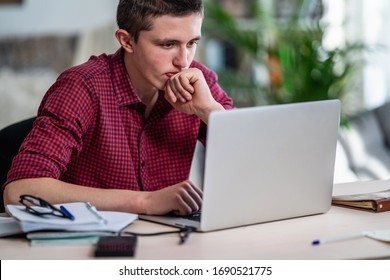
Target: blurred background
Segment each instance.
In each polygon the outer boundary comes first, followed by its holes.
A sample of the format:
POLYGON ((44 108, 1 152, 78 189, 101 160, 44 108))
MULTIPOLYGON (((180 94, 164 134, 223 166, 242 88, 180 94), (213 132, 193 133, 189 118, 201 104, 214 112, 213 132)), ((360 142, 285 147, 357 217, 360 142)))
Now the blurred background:
POLYGON ((107 53, 114 52, 118 47, 114 34, 116 26, 115 19, 117 0, 85 0, 81 1, 71 0, 64 1, 58 0, 0 0, 0 129, 12 123, 35 115, 40 102, 44 94, 62 71, 71 66, 84 62, 93 54, 107 53))
MULTIPOLYGON (((390 29, 390 1, 382 0, 205 0, 206 11, 201 44, 196 58, 218 73, 220 83, 234 100, 237 107, 242 107, 295 102, 330 99, 342 99, 342 128, 351 129, 350 118, 362 112, 373 110, 388 103, 390 98, 390 37, 388 33, 390 29)), ((0 0, 0 128, 35 115, 41 99, 46 91, 61 72, 67 68, 84 62, 92 55, 115 52, 119 46, 114 36, 117 0, 0 0)), ((340 181, 359 179, 390 178, 390 154, 380 168, 385 170, 382 175, 355 177, 357 169, 351 165, 351 151, 345 151, 347 174, 340 177, 340 181), (352 167, 353 178, 349 176, 352 167)), ((367 160, 359 158, 361 165, 367 165, 367 160)), ((342 144, 349 140, 347 136, 341 139, 342 144)), ((388 148, 387 141, 383 147, 388 148)), ((376 153, 383 154, 382 150, 376 153)))

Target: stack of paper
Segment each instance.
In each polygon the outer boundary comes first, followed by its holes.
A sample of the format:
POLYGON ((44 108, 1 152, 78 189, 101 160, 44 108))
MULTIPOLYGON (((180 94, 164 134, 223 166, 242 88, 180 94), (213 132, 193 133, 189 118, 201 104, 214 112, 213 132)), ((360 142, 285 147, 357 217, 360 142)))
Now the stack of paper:
POLYGON ((26 237, 30 240, 30 244, 33 246, 38 246, 71 245, 83 245, 96 244, 101 236, 111 236, 116 235, 116 233, 103 231, 85 231, 77 232, 64 231, 60 232, 36 232, 28 233, 26 237))
POLYGON ((66 219, 52 215, 39 216, 29 213, 24 206, 18 205, 7 205, 7 211, 13 217, 0 219, 0 236, 4 236, 22 233, 31 233, 26 236, 33 241, 34 245, 63 244, 96 243, 98 236, 114 235, 117 234, 138 218, 138 215, 130 213, 106 211, 98 211, 88 203, 82 202, 61 204, 76 218, 74 220, 66 219))
POLYGON ((7 217, 0 217, 0 237, 7 236, 15 235, 18 234, 23 233, 19 223, 13 218, 7 217))

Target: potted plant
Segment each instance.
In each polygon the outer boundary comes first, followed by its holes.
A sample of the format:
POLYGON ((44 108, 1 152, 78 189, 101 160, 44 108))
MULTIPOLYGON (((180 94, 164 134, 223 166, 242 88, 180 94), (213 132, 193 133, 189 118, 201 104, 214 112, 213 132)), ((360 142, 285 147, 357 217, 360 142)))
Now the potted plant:
MULTIPOLYGON (((275 104, 333 99, 344 99, 348 85, 358 67, 359 63, 351 54, 356 51, 361 51, 364 47, 360 44, 345 45, 341 48, 331 49, 325 48, 323 42, 327 27, 321 22, 322 14, 322 6, 316 7, 318 12, 308 11, 305 0, 296 0, 290 15, 281 19, 264 11, 260 1, 249 1, 251 14, 249 19, 238 19, 228 13, 217 1, 209 0, 205 2, 206 10, 204 33, 209 37, 215 37, 233 46, 241 59, 236 69, 225 69, 218 72, 221 85, 231 94, 233 99, 238 100, 240 105, 247 106, 265 104, 275 104), (263 79, 258 75, 267 75, 267 79, 263 79)), ((345 124, 345 118, 342 118, 342 124, 345 124)))

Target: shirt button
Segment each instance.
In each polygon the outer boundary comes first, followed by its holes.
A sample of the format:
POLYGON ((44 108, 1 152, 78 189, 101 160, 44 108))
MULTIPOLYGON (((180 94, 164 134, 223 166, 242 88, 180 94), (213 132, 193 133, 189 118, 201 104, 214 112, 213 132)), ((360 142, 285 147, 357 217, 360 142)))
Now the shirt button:
POLYGON ((142 161, 141 163, 141 167, 145 167, 145 163, 146 165, 145 161, 142 161))

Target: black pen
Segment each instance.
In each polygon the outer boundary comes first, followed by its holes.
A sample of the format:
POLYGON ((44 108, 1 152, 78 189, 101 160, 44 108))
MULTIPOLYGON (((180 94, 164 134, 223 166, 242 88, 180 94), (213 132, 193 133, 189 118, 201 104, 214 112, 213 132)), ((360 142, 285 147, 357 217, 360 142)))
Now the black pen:
POLYGON ((192 227, 186 227, 182 229, 179 234, 180 238, 180 242, 179 244, 181 245, 185 243, 189 236, 192 231, 194 231, 194 228, 192 227))

